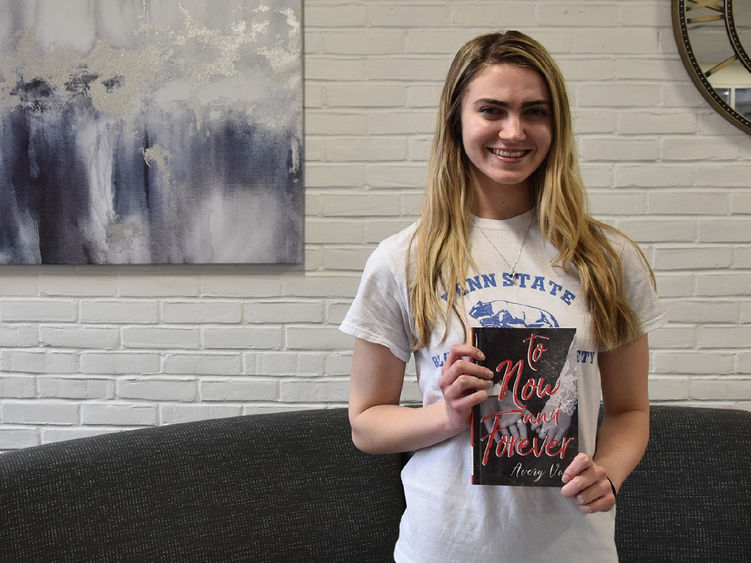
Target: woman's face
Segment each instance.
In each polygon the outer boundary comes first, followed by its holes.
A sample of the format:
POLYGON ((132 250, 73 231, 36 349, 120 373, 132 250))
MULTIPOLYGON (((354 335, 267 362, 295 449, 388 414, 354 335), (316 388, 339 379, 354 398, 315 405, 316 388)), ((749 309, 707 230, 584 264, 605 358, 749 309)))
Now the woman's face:
POLYGON ((479 206, 521 206, 525 209, 515 209, 513 214, 525 211, 530 208, 529 177, 545 160, 552 142, 552 110, 550 93, 541 75, 534 70, 508 63, 486 65, 469 83, 463 97, 460 111, 463 148, 471 163, 472 181, 479 206))

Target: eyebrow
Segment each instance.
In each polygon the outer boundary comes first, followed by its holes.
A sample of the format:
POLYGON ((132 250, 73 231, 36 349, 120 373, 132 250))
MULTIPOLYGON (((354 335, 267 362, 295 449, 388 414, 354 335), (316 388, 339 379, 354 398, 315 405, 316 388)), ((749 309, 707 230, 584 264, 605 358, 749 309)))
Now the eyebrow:
MULTIPOLYGON (((490 104, 504 107, 508 107, 509 104, 506 102, 489 98, 481 98, 472 103, 475 106, 485 104, 490 104)), ((522 107, 538 106, 539 105, 551 106, 553 102, 546 100, 543 99, 539 100, 535 100, 522 103, 522 107)))

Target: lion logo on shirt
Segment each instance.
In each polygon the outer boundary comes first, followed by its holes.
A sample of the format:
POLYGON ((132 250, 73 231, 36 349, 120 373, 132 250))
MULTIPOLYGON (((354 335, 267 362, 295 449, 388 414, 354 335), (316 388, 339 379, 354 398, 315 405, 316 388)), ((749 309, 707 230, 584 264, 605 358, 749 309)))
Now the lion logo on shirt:
POLYGON ((553 315, 544 309, 505 300, 497 300, 489 302, 479 301, 471 308, 469 315, 478 320, 482 327, 496 327, 513 328, 517 327, 540 328, 556 328, 560 325, 553 315))

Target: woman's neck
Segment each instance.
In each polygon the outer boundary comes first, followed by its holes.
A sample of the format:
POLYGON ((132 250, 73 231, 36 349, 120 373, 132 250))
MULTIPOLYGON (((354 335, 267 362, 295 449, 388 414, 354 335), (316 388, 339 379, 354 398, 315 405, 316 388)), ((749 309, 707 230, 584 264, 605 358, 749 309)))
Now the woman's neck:
POLYGON ((523 214, 534 207, 531 199, 530 188, 526 185, 512 186, 500 185, 480 187, 473 182, 474 199, 471 211, 476 217, 499 220, 508 219, 523 214))

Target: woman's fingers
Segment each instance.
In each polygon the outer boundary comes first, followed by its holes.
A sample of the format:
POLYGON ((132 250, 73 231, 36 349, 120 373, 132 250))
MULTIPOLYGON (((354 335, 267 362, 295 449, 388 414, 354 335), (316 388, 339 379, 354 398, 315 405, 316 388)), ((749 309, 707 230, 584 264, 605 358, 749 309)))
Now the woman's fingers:
MULTIPOLYGON (((579 453, 571 462, 564 472, 562 479, 565 484, 571 483, 573 479, 592 467, 594 463, 591 457, 584 453, 579 453)), ((574 489, 577 487, 573 486, 569 488, 574 489)))
POLYGON ((458 360, 464 358, 468 358, 471 360, 476 360, 483 361, 485 357, 484 353, 476 347, 469 345, 461 345, 457 344, 452 346, 447 356, 444 367, 453 365, 458 360))
POLYGON ((487 368, 473 362, 472 359, 481 360, 485 358, 480 350, 468 345, 454 345, 451 349, 444 364, 442 375, 439 384, 447 399, 447 392, 453 396, 458 397, 482 389, 486 389, 492 386, 492 381, 493 372, 487 368))
POLYGON ((477 391, 489 389, 492 385, 492 381, 485 378, 485 372, 475 370, 462 363, 458 363, 461 365, 455 365, 455 372, 450 370, 448 374, 445 378, 445 384, 441 386, 444 396, 448 400, 462 398, 477 391))
POLYGON ((573 497, 572 500, 578 507, 581 512, 588 513, 611 510, 615 503, 615 499, 607 479, 603 479, 597 481, 573 497))
POLYGON ((615 503, 615 499, 604 469, 593 461, 591 457, 583 453, 579 453, 564 472, 562 479, 565 484, 560 493, 567 498, 571 498, 581 511, 587 513, 609 510, 615 503))
POLYGON ((478 348, 468 345, 454 345, 448 354, 443 367, 439 385, 444 397, 450 424, 463 427, 469 423, 472 408, 488 398, 488 391, 492 385, 492 371, 485 367, 475 363, 473 360, 482 360, 486 357, 478 348))

